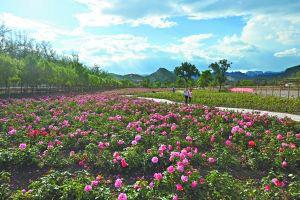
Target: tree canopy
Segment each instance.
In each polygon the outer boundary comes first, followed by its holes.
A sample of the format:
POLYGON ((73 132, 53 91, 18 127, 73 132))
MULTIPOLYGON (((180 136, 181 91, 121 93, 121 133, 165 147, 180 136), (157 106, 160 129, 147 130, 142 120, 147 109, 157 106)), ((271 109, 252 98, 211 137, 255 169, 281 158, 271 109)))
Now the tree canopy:
POLYGON ((210 70, 205 70, 204 72, 203 70, 198 80, 197 81, 197 85, 201 87, 205 87, 209 86, 213 79, 212 74, 210 70))
POLYGON ((223 60, 219 60, 218 62, 212 63, 209 65, 209 69, 210 67, 213 71, 215 79, 219 86, 219 91, 221 90, 222 86, 226 81, 227 80, 226 73, 232 63, 225 59, 221 59, 223 60))
POLYGON ((41 85, 46 85, 52 87, 117 87, 125 85, 128 86, 134 84, 127 81, 120 81, 114 78, 107 73, 101 70, 98 66, 92 67, 87 67, 79 61, 79 57, 75 54, 71 56, 58 55, 48 42, 40 42, 28 37, 24 34, 14 33, 3 25, 0 25, 0 85, 7 87, 13 84, 30 87, 35 87, 41 85))
POLYGON ((180 65, 182 66, 175 67, 174 71, 175 75, 179 77, 180 78, 184 79, 186 84, 195 76, 199 76, 200 75, 199 71, 196 67, 196 66, 190 63, 186 62, 185 62, 180 65))

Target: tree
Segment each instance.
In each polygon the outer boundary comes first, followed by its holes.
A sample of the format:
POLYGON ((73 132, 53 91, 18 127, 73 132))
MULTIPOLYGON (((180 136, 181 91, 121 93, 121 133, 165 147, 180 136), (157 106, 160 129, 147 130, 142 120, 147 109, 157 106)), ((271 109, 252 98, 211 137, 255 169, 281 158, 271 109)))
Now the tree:
POLYGON ((233 63, 229 63, 226 59, 223 59, 219 61, 214 63, 211 63, 209 67, 210 68, 213 70, 215 78, 219 86, 219 91, 221 91, 222 85, 226 82, 227 78, 226 75, 226 71, 231 67, 229 66, 233 63))
POLYGON ((142 86, 146 88, 150 87, 150 81, 147 77, 146 79, 144 79, 141 83, 142 86))
POLYGON ((253 80, 250 80, 245 79, 241 80, 237 82, 237 86, 255 86, 255 84, 253 80))
POLYGON ((198 86, 203 87, 203 88, 209 86, 213 79, 212 75, 210 70, 206 70, 202 72, 198 80, 197 81, 198 86))
POLYGON ((5 55, 1 55, 0 53, 0 86, 5 83, 6 91, 9 95, 10 91, 10 83, 11 83, 17 80, 17 64, 18 66, 17 60, 11 58, 11 57, 5 55))
POLYGON ((176 76, 185 80, 185 84, 187 84, 189 80, 191 80, 193 76, 198 76, 200 75, 199 70, 195 67, 197 66, 190 64, 192 63, 185 62, 180 65, 182 66, 175 67, 175 68, 174 72, 176 76))

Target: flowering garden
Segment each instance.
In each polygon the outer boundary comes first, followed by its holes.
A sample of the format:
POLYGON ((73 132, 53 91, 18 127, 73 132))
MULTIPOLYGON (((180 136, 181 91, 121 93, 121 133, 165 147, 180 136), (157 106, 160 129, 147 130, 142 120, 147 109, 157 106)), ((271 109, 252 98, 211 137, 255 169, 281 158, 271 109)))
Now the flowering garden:
MULTIPOLYGON (((192 93, 193 94, 192 103, 196 103, 209 106, 221 106, 235 108, 243 108, 252 109, 263 110, 296 114, 300 114, 300 98, 288 98, 272 96, 266 96, 256 95, 249 92, 245 93, 231 92, 221 92, 205 90, 193 90, 192 93)), ((167 99, 173 101, 179 102, 183 102, 183 92, 179 91, 175 93, 168 91, 159 92, 153 93, 150 92, 144 93, 140 92, 136 95, 144 97, 156 98, 167 99)))
POLYGON ((170 105, 122 96, 118 90, 90 95, 80 95, 73 97, 47 97, 36 99, 0 100, 0 199, 116 199, 120 200, 133 199, 251 199, 296 199, 300 194, 300 174, 299 169, 300 153, 299 149, 300 139, 300 126, 291 120, 250 114, 241 114, 223 111, 198 105, 170 105))

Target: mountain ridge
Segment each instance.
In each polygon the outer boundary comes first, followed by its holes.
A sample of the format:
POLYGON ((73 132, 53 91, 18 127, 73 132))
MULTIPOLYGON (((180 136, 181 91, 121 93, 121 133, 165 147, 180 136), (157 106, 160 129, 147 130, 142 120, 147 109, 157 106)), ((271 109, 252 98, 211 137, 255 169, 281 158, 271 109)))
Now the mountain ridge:
MULTIPOLYGON (((226 74, 228 78, 228 80, 233 81, 238 81, 244 79, 252 79, 250 80, 264 79, 288 78, 292 77, 297 74, 296 73, 300 72, 300 65, 296 65, 296 66, 286 68, 285 70, 281 72, 277 72, 267 71, 266 72, 260 71, 255 70, 257 71, 239 72, 241 71, 226 72, 226 74)), ((142 82, 144 80, 149 79, 150 82, 154 82, 159 81, 164 83, 169 82, 175 82, 176 78, 175 73, 165 68, 161 67, 159 69, 152 73, 148 75, 142 75, 131 73, 132 74, 121 75, 110 73, 112 76, 120 80, 130 80, 136 83, 142 82)))

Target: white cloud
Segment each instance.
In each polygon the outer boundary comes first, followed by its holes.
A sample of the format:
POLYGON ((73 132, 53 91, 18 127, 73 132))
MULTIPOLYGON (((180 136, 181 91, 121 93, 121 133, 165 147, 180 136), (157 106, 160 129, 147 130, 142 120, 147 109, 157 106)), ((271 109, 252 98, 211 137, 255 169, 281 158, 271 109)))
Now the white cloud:
POLYGON ((19 17, 9 13, 0 13, 0 22, 2 21, 7 27, 12 29, 17 30, 27 31, 30 37, 37 39, 37 40, 54 41, 61 35, 68 35, 72 34, 72 32, 67 30, 61 29, 51 25, 35 20, 28 19, 19 17))
POLYGON ((231 36, 226 36, 215 45, 214 45, 210 48, 210 52, 214 53, 214 54, 220 58, 225 58, 240 59, 248 55, 249 53, 254 52, 256 51, 256 47, 247 43, 246 43, 239 37, 235 34, 231 36))
POLYGON ((296 57, 300 56, 300 50, 295 48, 291 48, 293 49, 288 49, 283 51, 277 52, 274 54, 274 56, 279 58, 286 57, 296 57))
POLYGON ((140 18, 136 20, 130 20, 130 23, 132 26, 147 25, 151 26, 155 28, 168 28, 174 26, 178 25, 177 24, 176 22, 170 21, 167 20, 167 17, 161 16, 148 16, 150 17, 146 17, 140 18))
POLYGON ((80 0, 75 0, 79 3, 83 4, 87 6, 90 12, 76 14, 75 16, 79 21, 81 28, 88 27, 105 27, 113 25, 129 24, 131 26, 148 25, 154 28, 167 28, 178 25, 176 24, 178 23, 168 20, 168 16, 161 14, 155 14, 147 15, 142 17, 134 18, 129 18, 121 15, 115 14, 110 14, 105 11, 118 6, 124 2, 119 2, 121 3, 105 0, 101 1, 93 0, 86 0, 88 1, 80 0))
POLYGON ((68 52, 76 50, 81 60, 83 60, 91 64, 97 64, 105 66, 108 66, 114 63, 120 64, 125 61, 132 60, 142 60, 147 58, 147 55, 145 51, 151 47, 146 38, 137 36, 124 34, 112 35, 101 35, 85 34, 81 36, 74 39, 66 40, 62 42, 63 50, 68 52))
POLYGON ((271 15, 260 15, 254 16, 248 21, 246 25, 243 29, 241 37, 243 41, 256 46, 266 49, 275 49, 280 48, 285 45, 300 45, 300 23, 296 20, 300 18, 300 14, 298 15, 291 15, 287 17, 283 16, 271 15))
POLYGON ((159 50, 169 53, 175 59, 180 59, 184 58, 184 59, 189 61, 197 59, 201 59, 207 63, 219 60, 224 58, 229 59, 240 59, 252 52, 255 52, 256 48, 253 46, 242 41, 237 35, 227 36, 215 43, 210 45, 207 44, 205 40, 212 38, 214 34, 196 34, 198 35, 193 35, 181 38, 177 44, 172 44, 165 46, 158 47, 159 50))
POLYGON ((196 34, 198 35, 193 35, 181 38, 179 41, 179 44, 171 44, 165 47, 163 46, 159 47, 160 52, 161 51, 166 52, 171 54, 173 58, 183 58, 188 61, 196 58, 200 58, 206 60, 210 60, 210 58, 207 51, 205 50, 203 40, 209 39, 210 38, 214 36, 211 34, 196 34))

